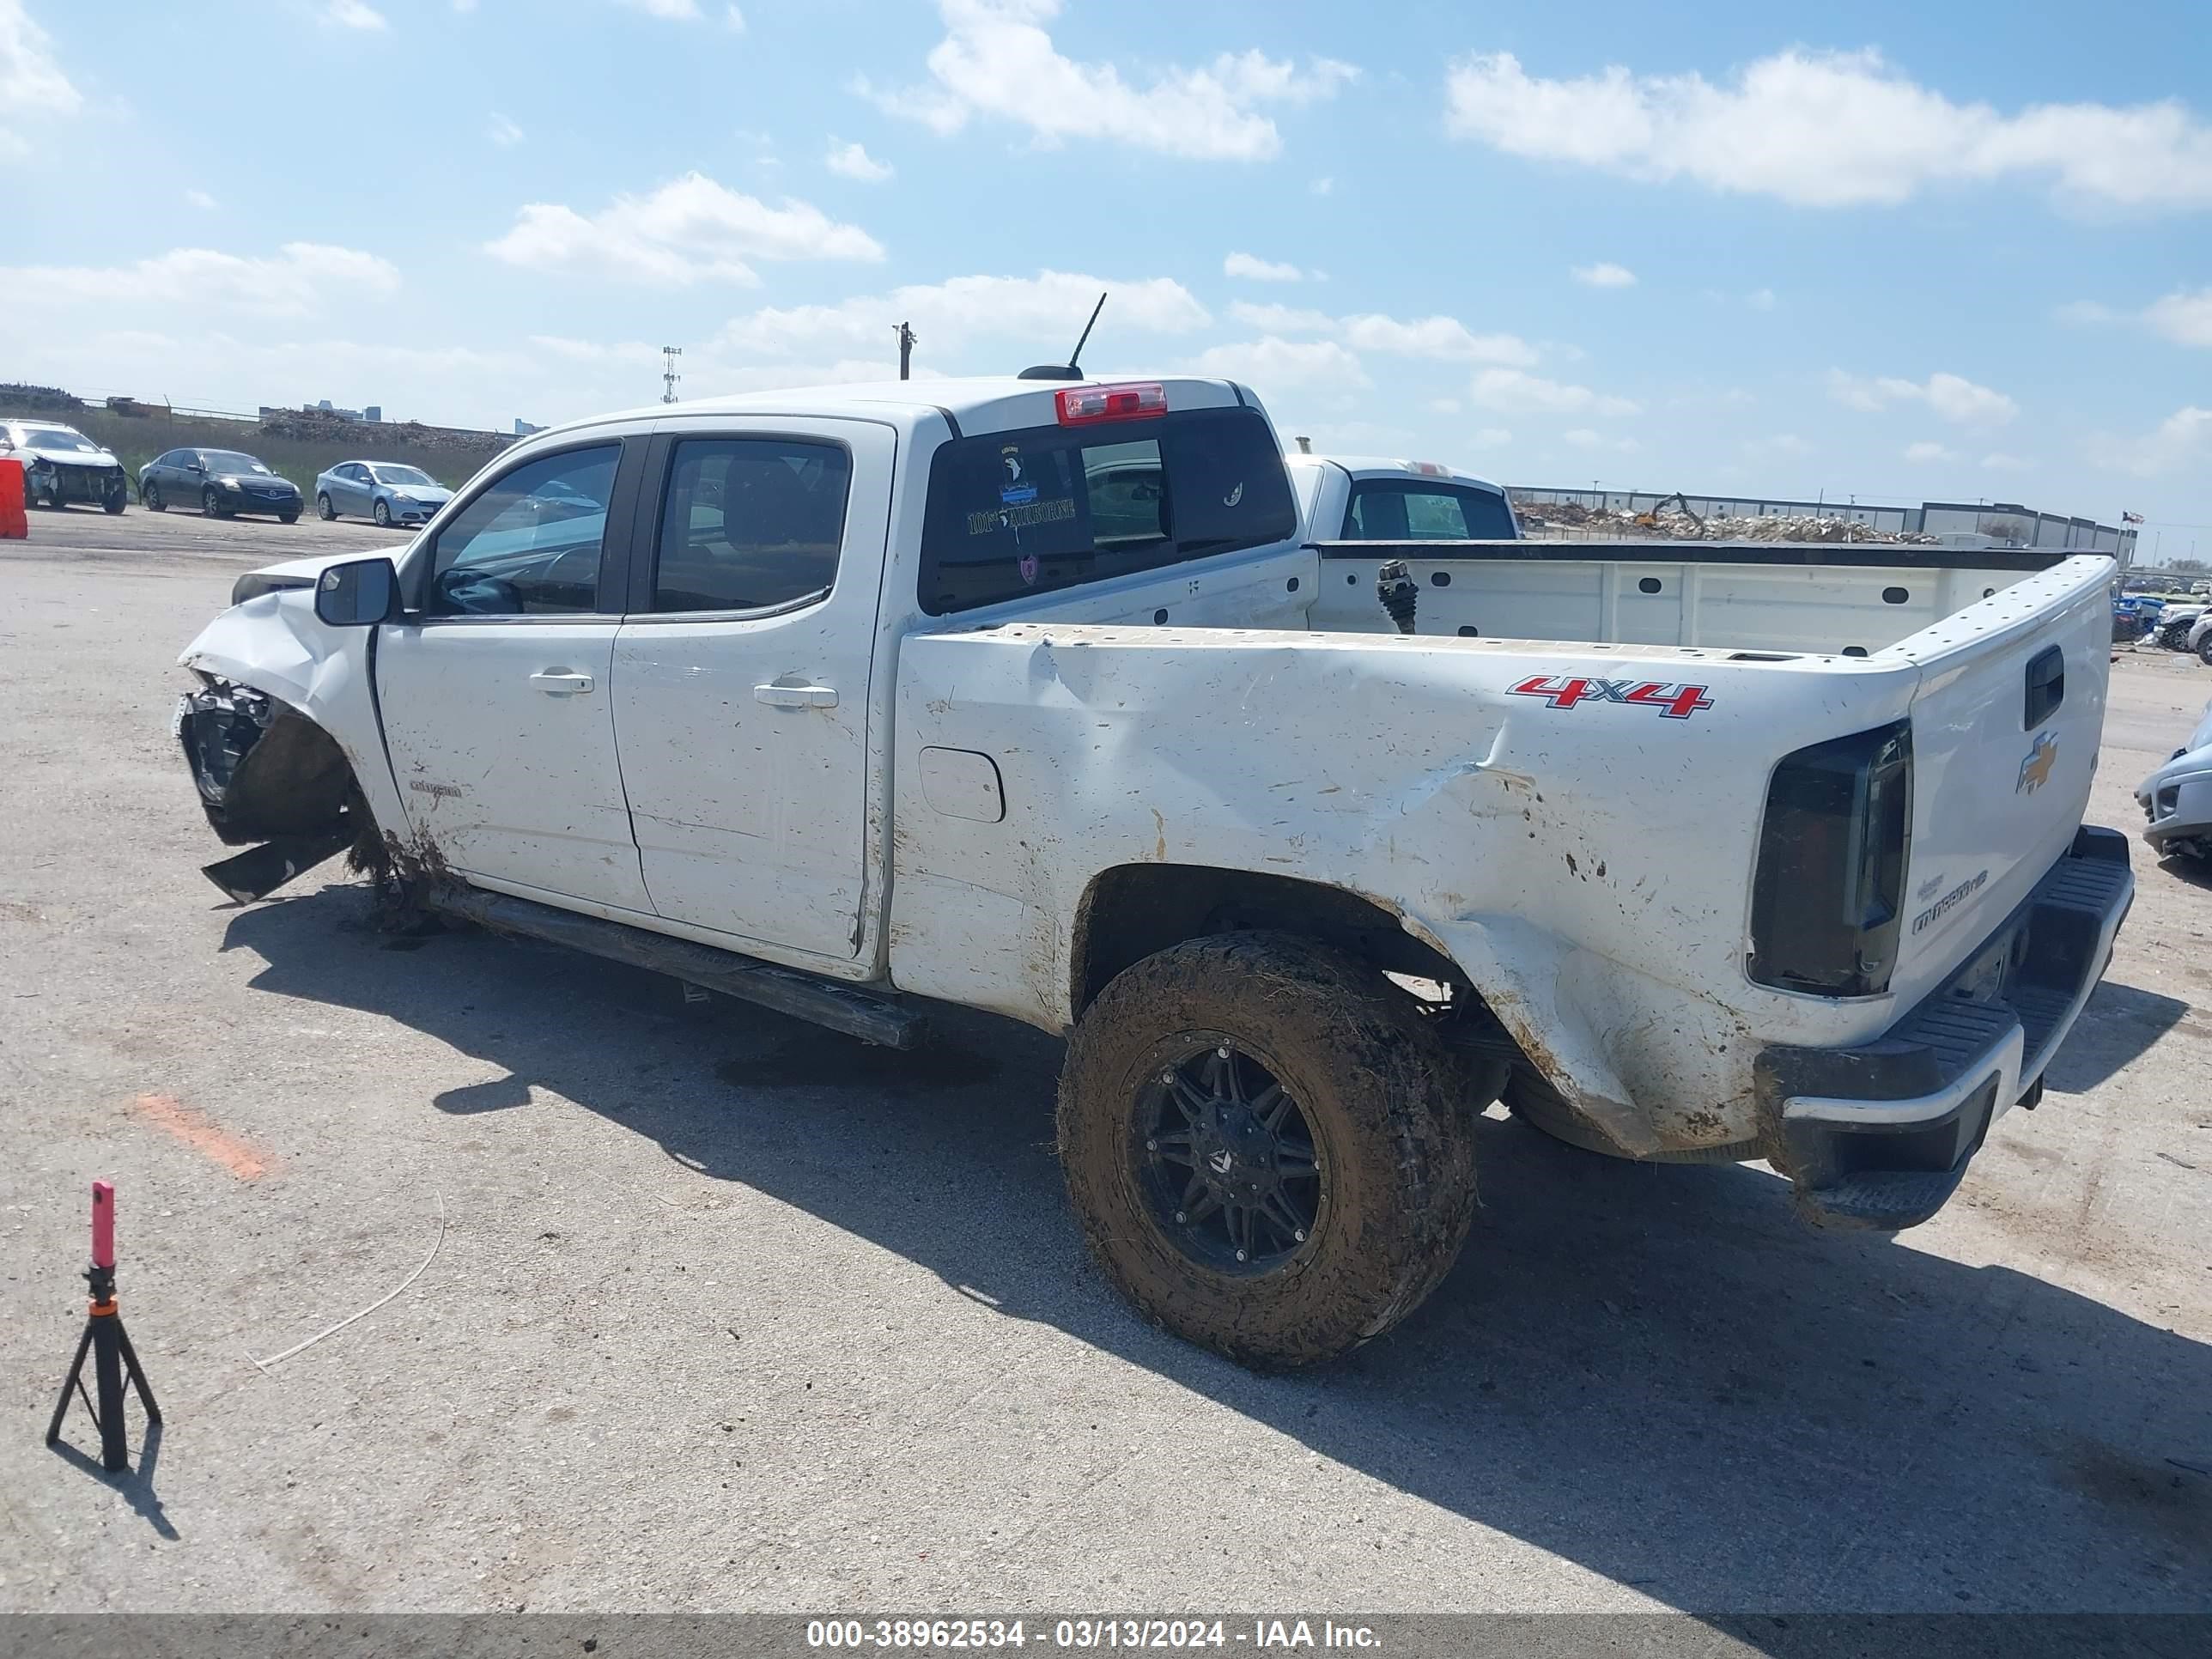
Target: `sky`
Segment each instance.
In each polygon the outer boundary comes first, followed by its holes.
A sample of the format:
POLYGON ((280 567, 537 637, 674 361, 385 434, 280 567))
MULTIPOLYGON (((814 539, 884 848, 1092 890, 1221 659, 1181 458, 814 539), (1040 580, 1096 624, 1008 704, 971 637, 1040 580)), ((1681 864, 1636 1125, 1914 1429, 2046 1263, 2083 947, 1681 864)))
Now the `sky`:
POLYGON ((2212 42, 2198 0, 2140 0, 2097 13, 2039 0, 1644 3, 1640 0, 0 0, 0 378, 230 410, 322 399, 436 422, 512 428, 656 401, 665 343, 683 346, 681 396, 890 376, 899 320, 917 332, 916 374, 998 373, 1065 357, 1098 292, 1111 295, 1084 362, 1102 373, 1194 371, 1237 377, 1318 450, 1442 460, 1507 483, 1873 500, 1997 500, 2101 520, 2144 514, 2140 557, 2212 556, 2212 42))

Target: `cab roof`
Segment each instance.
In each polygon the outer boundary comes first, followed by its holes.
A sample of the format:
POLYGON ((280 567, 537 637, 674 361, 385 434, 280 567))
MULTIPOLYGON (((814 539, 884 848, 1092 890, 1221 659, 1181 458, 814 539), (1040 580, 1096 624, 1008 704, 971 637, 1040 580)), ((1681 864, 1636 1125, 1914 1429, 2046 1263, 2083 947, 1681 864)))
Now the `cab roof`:
POLYGON ((1400 459, 1343 455, 1294 453, 1285 456, 1286 464, 1293 470, 1316 470, 1327 466, 1338 466, 1358 480, 1427 477, 1504 495, 1504 485, 1440 464, 1400 459))
POLYGON ((532 438, 616 422, 754 414, 841 416, 890 421, 908 428, 931 416, 950 416, 963 434, 984 434, 1056 423, 1055 394, 1070 387, 1153 384, 1164 387, 1170 410, 1244 405, 1260 410, 1259 401, 1249 390, 1226 380, 1159 374, 1118 374, 1066 380, 1024 380, 1016 376, 957 377, 801 386, 695 398, 597 416, 554 427, 532 438))

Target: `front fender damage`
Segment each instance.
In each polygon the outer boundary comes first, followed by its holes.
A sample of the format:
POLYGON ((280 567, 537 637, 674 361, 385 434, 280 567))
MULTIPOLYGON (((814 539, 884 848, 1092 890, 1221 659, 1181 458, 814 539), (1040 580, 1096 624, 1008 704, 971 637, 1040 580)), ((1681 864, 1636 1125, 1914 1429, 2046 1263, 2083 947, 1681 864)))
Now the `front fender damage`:
POLYGON ((261 691, 209 675, 202 687, 180 699, 175 725, 209 823, 225 844, 251 849, 204 867, 204 873, 231 899, 242 903, 262 898, 301 873, 350 848, 350 868, 382 878, 390 862, 346 757, 331 736, 295 707, 261 691))

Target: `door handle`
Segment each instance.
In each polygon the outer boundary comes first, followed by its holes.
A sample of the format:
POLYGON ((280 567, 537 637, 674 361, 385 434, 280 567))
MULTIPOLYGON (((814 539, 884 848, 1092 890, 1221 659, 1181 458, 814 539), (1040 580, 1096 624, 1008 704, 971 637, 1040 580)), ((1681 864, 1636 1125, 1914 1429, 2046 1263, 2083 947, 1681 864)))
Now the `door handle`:
POLYGON ((757 684, 753 689, 756 700, 769 706, 780 708, 834 707, 839 702, 836 688, 821 685, 793 685, 770 683, 757 684))
POLYGON ((563 671, 541 671, 529 676, 530 684, 550 695, 566 696, 589 693, 594 689, 595 681, 591 675, 563 671))

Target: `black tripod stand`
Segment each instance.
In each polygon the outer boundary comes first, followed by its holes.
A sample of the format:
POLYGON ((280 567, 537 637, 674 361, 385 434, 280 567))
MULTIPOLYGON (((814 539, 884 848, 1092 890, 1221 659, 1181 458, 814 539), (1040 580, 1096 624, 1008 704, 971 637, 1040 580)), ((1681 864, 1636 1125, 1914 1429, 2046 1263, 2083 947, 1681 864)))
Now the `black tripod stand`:
POLYGON ((47 1445, 58 1443, 72 1392, 82 1399, 100 1434, 102 1468, 110 1472, 121 1472, 130 1467, 124 1420, 125 1374, 137 1393, 150 1425, 162 1421, 155 1397, 120 1319, 114 1291, 113 1188, 106 1182, 94 1182, 93 1192, 93 1261, 85 1273, 91 1297, 87 1323, 46 1433, 47 1445), (88 1352, 94 1358, 97 1405, 86 1391, 82 1375, 88 1352))

